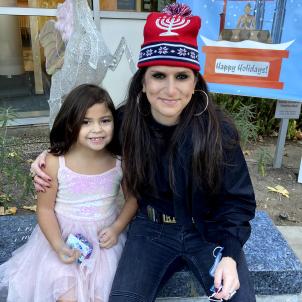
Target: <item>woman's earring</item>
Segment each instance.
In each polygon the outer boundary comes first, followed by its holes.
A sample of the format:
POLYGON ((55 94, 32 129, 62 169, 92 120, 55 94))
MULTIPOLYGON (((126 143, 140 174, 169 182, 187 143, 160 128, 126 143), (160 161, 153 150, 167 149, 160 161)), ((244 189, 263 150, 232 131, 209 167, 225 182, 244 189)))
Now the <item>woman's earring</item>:
POLYGON ((139 113, 143 116, 148 116, 149 113, 145 114, 141 112, 140 107, 140 102, 143 92, 141 92, 143 91, 139 92, 137 97, 136 99, 137 109, 139 113))
POLYGON ((200 112, 193 115, 195 116, 199 116, 203 114, 206 110, 208 106, 209 102, 209 98, 207 93, 205 91, 201 90, 195 90, 194 93, 195 95, 195 92, 202 92, 206 97, 206 104, 205 108, 200 112))

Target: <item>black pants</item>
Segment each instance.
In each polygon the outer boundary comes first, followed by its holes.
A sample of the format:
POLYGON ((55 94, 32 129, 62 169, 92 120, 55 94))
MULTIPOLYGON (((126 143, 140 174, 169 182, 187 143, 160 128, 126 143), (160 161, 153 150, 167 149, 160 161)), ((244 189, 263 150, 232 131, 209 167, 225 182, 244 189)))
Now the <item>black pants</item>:
MULTIPOLYGON (((210 289, 213 284, 213 279, 209 274, 209 270, 214 261, 213 252, 216 245, 202 240, 201 236, 195 228, 185 229, 183 226, 175 224, 158 224, 149 220, 143 214, 139 214, 132 223, 129 230, 128 237, 122 256, 120 260, 113 284, 109 301, 112 302, 151 302, 155 300, 157 293, 167 271, 170 270, 177 259, 182 258, 187 262, 188 266, 200 282, 207 294, 211 294, 210 289)), ((256 302, 253 287, 250 281, 248 270, 243 251, 237 263, 237 267, 240 284, 240 288, 229 302, 256 302)))

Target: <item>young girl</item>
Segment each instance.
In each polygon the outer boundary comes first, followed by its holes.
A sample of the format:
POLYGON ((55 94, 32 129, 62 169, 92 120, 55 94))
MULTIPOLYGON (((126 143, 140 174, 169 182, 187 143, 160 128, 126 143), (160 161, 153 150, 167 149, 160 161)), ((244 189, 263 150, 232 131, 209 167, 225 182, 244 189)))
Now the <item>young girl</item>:
POLYGON ((123 231, 136 212, 137 208, 136 200, 124 192, 127 201, 120 212, 116 201, 122 178, 121 161, 113 154, 113 142, 115 109, 112 101, 107 92, 97 86, 84 84, 76 88, 68 95, 57 116, 50 134, 50 151, 47 156, 46 161, 45 171, 52 179, 50 186, 46 191, 38 193, 38 205, 37 212, 39 225, 35 228, 28 242, 14 253, 13 257, 0 267, 0 289, 8 288, 8 296, 7 301, 16 302, 103 302, 107 301, 115 271, 126 239, 123 231), (74 235, 79 234, 87 240, 92 246, 91 256, 79 263, 80 252, 76 249, 71 249, 66 240, 70 234, 74 235))

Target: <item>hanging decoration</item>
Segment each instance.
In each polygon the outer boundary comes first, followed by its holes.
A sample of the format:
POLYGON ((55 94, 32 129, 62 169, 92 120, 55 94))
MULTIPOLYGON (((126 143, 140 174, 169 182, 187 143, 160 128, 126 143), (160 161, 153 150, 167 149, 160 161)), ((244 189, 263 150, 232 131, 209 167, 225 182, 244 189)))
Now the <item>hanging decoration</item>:
POLYGON ((50 128, 60 108, 64 97, 75 87, 81 84, 88 83, 99 85, 101 84, 109 67, 113 72, 119 63, 124 51, 131 70, 134 73, 136 69, 131 53, 124 37, 122 37, 114 54, 111 54, 105 42, 101 33, 97 28, 94 22, 92 12, 86 0, 66 0, 63 4, 59 4, 57 10, 57 22, 50 20, 43 27, 39 36, 42 47, 43 46, 46 59, 46 69, 48 73, 52 74, 49 103, 50 111, 50 128))

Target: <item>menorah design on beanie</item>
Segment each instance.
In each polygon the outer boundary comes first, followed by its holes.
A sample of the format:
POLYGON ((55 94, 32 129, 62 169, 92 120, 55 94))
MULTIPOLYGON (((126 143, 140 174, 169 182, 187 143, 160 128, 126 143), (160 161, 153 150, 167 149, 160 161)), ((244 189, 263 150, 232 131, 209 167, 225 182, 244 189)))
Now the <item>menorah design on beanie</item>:
POLYGON ((153 12, 148 15, 144 29, 144 41, 142 45, 137 66, 141 68, 153 66, 168 66, 183 67, 198 71, 200 70, 200 66, 198 56, 198 48, 197 39, 199 30, 201 26, 201 21, 200 17, 191 15, 191 9, 185 4, 174 3, 169 5, 161 12, 153 12))
POLYGON ((178 36, 179 34, 175 32, 171 31, 173 30, 177 30, 186 27, 190 22, 190 20, 180 16, 175 17, 175 16, 169 17, 171 16, 164 16, 157 19, 156 20, 156 25, 158 28, 166 30, 166 32, 161 33, 160 36, 178 36))

